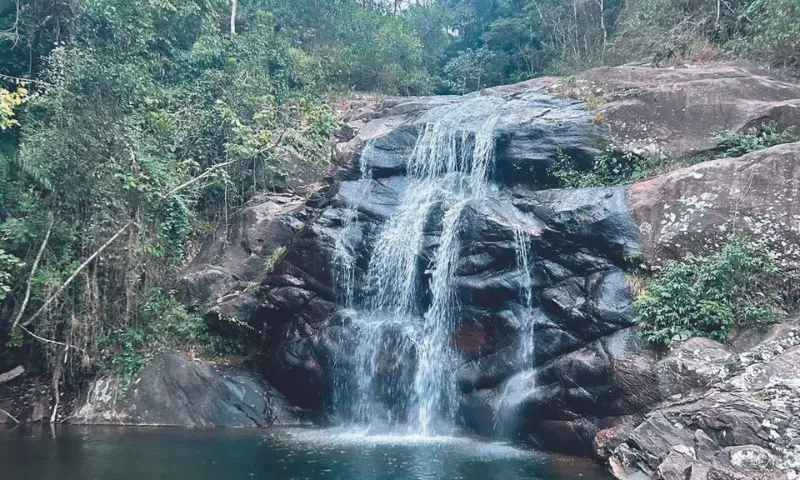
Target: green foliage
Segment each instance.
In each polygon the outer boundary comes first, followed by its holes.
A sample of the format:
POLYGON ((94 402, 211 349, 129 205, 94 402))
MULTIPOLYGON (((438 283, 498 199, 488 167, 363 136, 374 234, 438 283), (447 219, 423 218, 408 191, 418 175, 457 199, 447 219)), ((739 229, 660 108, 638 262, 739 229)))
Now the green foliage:
POLYGON ((608 147, 594 159, 591 169, 585 170, 580 169, 570 157, 562 151, 558 151, 557 160, 548 170, 549 175, 554 178, 560 188, 579 188, 624 185, 641 180, 651 175, 664 161, 664 157, 657 153, 637 153, 631 150, 617 147, 608 147))
POLYGON ((295 44, 301 45, 306 57, 304 62, 312 66, 321 82, 340 88, 383 92, 394 94, 421 94, 430 93, 433 81, 425 67, 423 46, 417 33, 406 16, 388 14, 378 2, 299 0, 268 0, 262 3, 266 9, 273 13, 276 21, 295 44))
POLYGON ((768 148, 776 145, 800 141, 800 136, 795 135, 791 128, 780 132, 776 122, 769 122, 758 128, 754 128, 744 132, 728 132, 714 138, 718 145, 717 147, 718 153, 717 158, 738 157, 748 153, 768 148))
POLYGON ((800 67, 800 3, 796 0, 751 0, 742 2, 742 6, 738 11, 738 21, 744 32, 726 47, 734 56, 742 56, 768 62, 774 66, 792 67, 796 68, 800 67))
POLYGON ((10 91, 0 87, 0 132, 1 132, 13 126, 19 125, 18 120, 14 118, 15 114, 14 109, 24 103, 27 99, 28 90, 23 87, 19 87, 14 91, 10 91))
POLYGON ((451 60, 445 65, 443 74, 446 83, 454 93, 465 93, 477 90, 492 85, 498 84, 502 78, 504 60, 501 56, 487 48, 483 47, 476 50, 467 50, 451 60))
MULTIPOLYGON (((29 326, 41 336, 71 343, 93 352, 101 339, 120 353, 115 370, 130 371, 139 366, 138 355, 170 344, 180 346, 179 333, 158 331, 184 325, 200 328, 197 319, 169 320, 180 317, 175 311, 159 318, 138 307, 154 288, 168 289, 184 259, 187 240, 194 240, 201 230, 263 189, 281 188, 285 162, 324 164, 330 157, 329 139, 339 124, 326 102, 329 88, 316 60, 285 30, 278 27, 272 14, 263 10, 264 2, 243 2, 236 36, 227 31, 228 0, 175 0, 167 1, 77 0, 68 12, 45 7, 45 0, 36 0, 22 12, 26 23, 42 25, 36 14, 69 16, 50 19, 70 26, 56 42, 24 49, 26 54, 41 52, 41 57, 14 67, 13 74, 32 77, 30 97, 16 84, 2 90, 4 132, 0 138, 0 248, 10 257, 31 261, 52 221, 57 220, 38 272, 34 277, 29 311, 34 311, 85 260, 124 225, 132 225, 52 303, 48 313, 29 326), (195 183, 191 180, 219 164, 226 164, 195 183)), ((54 344, 40 346, 27 336, 18 354, 41 361, 44 369, 57 352, 54 344)), ((26 275, 17 274, 9 260, 0 264, 3 294, 22 292, 26 275)), ((219 338, 193 331, 194 343, 223 346, 219 338)), ((71 371, 86 369, 83 357, 68 355, 71 371)), ((40 27, 37 34, 18 33, 29 40, 50 38, 40 27)), ((0 305, 3 313, 19 305, 19 297, 0 305)), ((14 52, 5 60, 16 62, 17 46, 0 42, 14 52)), ((392 31, 386 30, 387 46, 396 40, 392 31)), ((0 22, 6 12, 0 7, 0 22)))
POLYGON ((139 320, 136 326, 123 327, 112 330, 102 337, 99 343, 105 368, 128 378, 135 374, 148 363, 153 356, 161 352, 173 350, 194 351, 205 356, 223 354, 242 353, 242 344, 219 336, 210 332, 200 315, 187 311, 186 306, 174 297, 174 292, 168 292, 156 287, 139 309, 139 320))
POLYGON ((796 0, 738 0, 727 2, 688 2, 680 0, 639 0, 627 3, 619 12, 606 53, 605 63, 623 63, 632 61, 649 60, 663 64, 673 64, 709 61, 717 57, 728 58, 746 58, 773 66, 797 68, 800 64, 800 6, 796 0))
POLYGON ((762 245, 742 238, 731 237, 718 252, 702 257, 689 255, 682 261, 670 261, 662 272, 646 285, 644 294, 637 298, 634 304, 637 314, 636 318, 644 338, 653 343, 663 345, 695 336, 702 336, 723 342, 729 339, 732 332, 749 326, 770 324, 776 320, 781 313, 784 302, 778 287, 783 274, 776 265, 773 252, 762 245))
POLYGON ((265 258, 264 263, 264 269, 266 273, 270 273, 274 268, 279 260, 282 258, 286 251, 285 247, 281 246, 276 248, 265 258))
POLYGON ((0 301, 3 301, 11 291, 14 280, 15 274, 18 271, 24 266, 24 262, 0 248, 0 301))
POLYGON ((183 258, 183 246, 185 235, 191 230, 191 213, 184 199, 179 196, 173 196, 164 201, 159 207, 155 213, 159 219, 159 236, 165 245, 170 257, 174 263, 180 264, 183 258))
POLYGON ((132 328, 128 328, 123 330, 119 330, 101 339, 101 344, 111 351, 110 369, 115 372, 125 377, 129 377, 134 375, 146 365, 149 359, 144 349, 146 336, 140 329, 132 328))

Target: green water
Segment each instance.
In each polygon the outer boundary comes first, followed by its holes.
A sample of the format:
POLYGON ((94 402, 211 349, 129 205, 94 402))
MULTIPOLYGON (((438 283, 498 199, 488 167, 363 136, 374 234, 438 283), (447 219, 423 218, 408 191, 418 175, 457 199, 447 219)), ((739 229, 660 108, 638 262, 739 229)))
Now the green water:
POLYGON ((201 479, 338 480, 414 480, 420 479, 477 480, 526 480, 609 479, 600 467, 585 460, 544 454, 499 443, 490 443, 463 437, 422 438, 418 437, 366 436, 335 430, 295 429, 246 430, 154 428, 87 427, 61 427, 53 432, 47 427, 23 427, 0 429, 0 480, 94 480, 135 479, 156 480, 201 479))

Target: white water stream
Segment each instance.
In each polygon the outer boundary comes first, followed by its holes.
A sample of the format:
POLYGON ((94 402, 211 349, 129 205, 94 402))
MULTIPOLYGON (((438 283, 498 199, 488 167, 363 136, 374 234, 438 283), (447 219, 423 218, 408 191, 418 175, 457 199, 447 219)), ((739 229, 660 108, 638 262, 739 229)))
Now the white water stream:
MULTIPOLYGON (((477 130, 465 128, 463 120, 477 109, 487 110, 486 99, 434 109, 421 119, 420 133, 406 166, 407 186, 395 212, 385 223, 373 244, 369 264, 361 285, 355 285, 356 248, 342 239, 359 227, 357 206, 351 206, 336 246, 336 267, 341 306, 351 310, 356 336, 355 365, 349 382, 341 382, 349 391, 338 394, 343 404, 338 406, 351 421, 367 430, 402 427, 409 434, 427 436, 440 434, 452 428, 457 399, 453 371, 459 363, 458 355, 453 351, 451 338, 459 317, 459 309, 454 280, 461 249, 462 216, 470 204, 496 194, 497 189, 490 180, 494 165, 495 146, 494 129, 500 113, 496 103, 489 107, 495 111, 484 118, 477 130), (435 232, 435 252, 427 265, 422 260, 435 232)), ((515 233, 517 245, 517 266, 528 279, 521 293, 521 302, 529 314, 531 301, 527 246, 524 233, 519 227, 515 233)), ((371 173, 368 167, 373 148, 367 144, 362 154, 362 199, 368 199, 371 173)), ((526 360, 533 360, 532 328, 522 346, 526 360)))

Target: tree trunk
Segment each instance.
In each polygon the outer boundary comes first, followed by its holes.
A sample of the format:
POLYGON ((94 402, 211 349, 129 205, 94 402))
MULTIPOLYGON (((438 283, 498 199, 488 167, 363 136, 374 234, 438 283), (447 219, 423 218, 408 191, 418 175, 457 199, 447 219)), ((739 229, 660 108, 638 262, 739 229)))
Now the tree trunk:
POLYGON ((606 48, 608 34, 605 23, 605 0, 599 0, 598 2, 600 10, 600 26, 603 34, 602 57, 604 57, 606 48))
POLYGON ((230 23, 230 31, 232 37, 236 34, 236 17, 238 0, 232 0, 231 16, 230 23))

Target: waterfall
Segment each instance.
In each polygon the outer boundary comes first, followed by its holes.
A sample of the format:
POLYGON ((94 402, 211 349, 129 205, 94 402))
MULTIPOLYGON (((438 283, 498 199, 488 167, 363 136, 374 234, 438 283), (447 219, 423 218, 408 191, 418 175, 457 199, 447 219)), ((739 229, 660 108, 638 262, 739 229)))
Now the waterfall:
MULTIPOLYGON (((451 428, 457 400, 453 372, 460 362, 450 343, 459 315, 459 307, 455 289, 455 276, 462 246, 461 239, 464 212, 471 203, 485 198, 497 190, 489 180, 494 166, 495 144, 494 131, 499 115, 495 105, 489 105, 494 112, 484 116, 477 130, 463 127, 465 117, 475 114, 468 103, 458 108, 439 107, 420 119, 417 141, 406 162, 407 185, 396 210, 386 221, 374 240, 368 267, 359 285, 355 287, 355 247, 336 241, 336 268, 342 306, 349 309, 355 340, 352 371, 346 372, 350 378, 340 382, 336 408, 349 420, 368 429, 403 426, 409 434, 434 435, 451 428), (431 249, 431 234, 441 228, 429 265, 422 264, 426 249, 431 249)), ((358 226, 358 210, 352 205, 343 225, 343 237, 358 226)), ((372 146, 368 145, 362 153, 362 181, 366 186, 371 180, 368 164, 372 146)), ((527 248, 521 231, 517 242, 522 250, 518 255, 519 268, 527 271, 527 248)), ((530 307, 529 294, 525 304, 530 307)))
POLYGON ((522 332, 519 353, 521 357, 522 364, 531 367, 535 364, 534 324, 533 307, 532 303, 533 299, 532 282, 529 261, 530 251, 527 237, 523 226, 525 222, 517 221, 514 225, 514 232, 516 248, 516 259, 517 267, 523 274, 523 282, 521 286, 520 297, 520 301, 522 308, 519 321, 520 327, 520 331, 522 332))
MULTIPOLYGON (((517 346, 517 354, 521 365, 528 368, 535 366, 535 336, 534 331, 535 325, 533 311, 533 293, 529 262, 530 251, 527 237, 524 227, 525 222, 519 218, 514 225, 514 233, 516 248, 516 259, 517 267, 523 274, 523 281, 520 292, 521 311, 518 320, 520 334, 520 340, 517 346)), ((501 418, 501 412, 505 411, 504 406, 509 399, 521 393, 523 394, 535 388, 535 376, 533 370, 523 370, 523 372, 507 380, 495 406, 493 427, 496 433, 505 435, 508 424, 508 419, 501 418)))
POLYGON ((365 143, 360 159, 360 170, 361 176, 357 196, 358 201, 348 206, 345 212, 341 233, 336 239, 333 259, 336 285, 339 286, 339 303, 346 308, 353 308, 355 281, 356 245, 349 244, 348 240, 352 234, 358 230, 358 204, 369 196, 371 184, 370 178, 371 170, 367 161, 370 157, 374 147, 372 141, 365 143))

